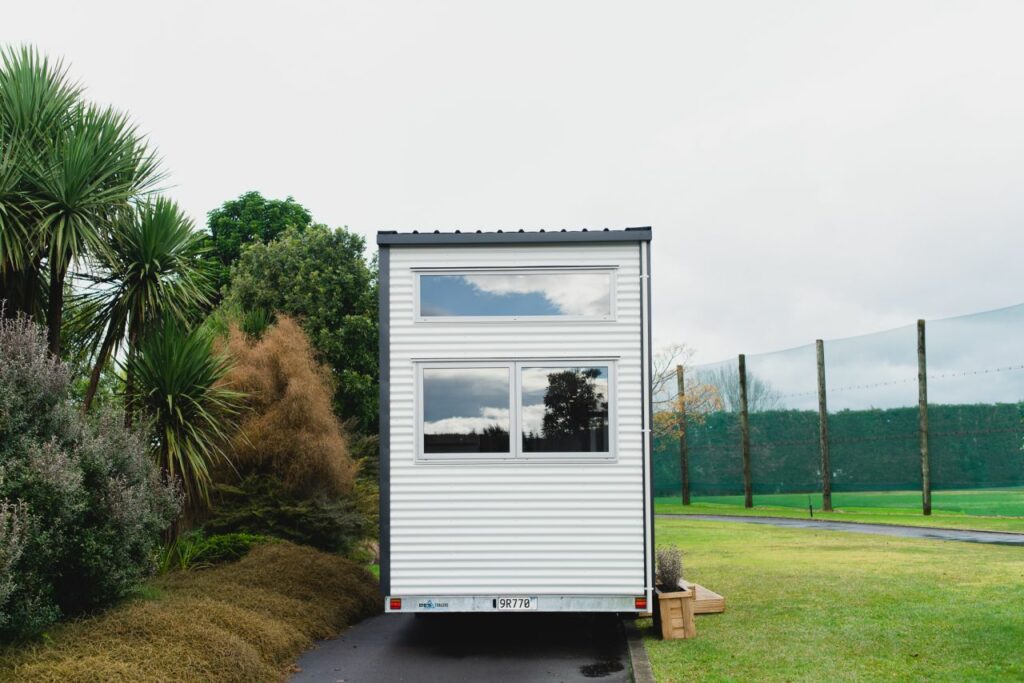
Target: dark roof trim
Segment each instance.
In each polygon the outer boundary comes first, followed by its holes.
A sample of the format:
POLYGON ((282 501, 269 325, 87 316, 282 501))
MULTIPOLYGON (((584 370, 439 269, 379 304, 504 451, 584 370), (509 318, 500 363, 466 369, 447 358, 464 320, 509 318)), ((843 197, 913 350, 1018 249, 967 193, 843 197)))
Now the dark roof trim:
POLYGON ((563 230, 559 231, 469 232, 423 232, 401 233, 393 231, 381 231, 377 233, 377 244, 382 245, 468 245, 491 244, 525 244, 579 242, 638 242, 651 240, 651 227, 637 227, 618 230, 605 229, 573 231, 563 230))

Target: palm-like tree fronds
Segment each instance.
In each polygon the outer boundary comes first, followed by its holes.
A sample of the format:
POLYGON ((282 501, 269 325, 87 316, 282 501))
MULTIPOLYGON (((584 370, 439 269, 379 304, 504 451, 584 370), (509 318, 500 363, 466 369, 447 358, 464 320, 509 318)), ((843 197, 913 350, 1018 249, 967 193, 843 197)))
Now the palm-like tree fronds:
POLYGON ((72 317, 81 320, 95 360, 85 399, 85 409, 89 410, 103 368, 111 356, 126 341, 131 355, 145 331, 168 317, 184 324, 210 304, 212 285, 207 262, 200 257, 207 248, 203 233, 194 230, 193 223, 172 200, 160 197, 138 204, 124 219, 114 225, 108 246, 96 259, 94 272, 82 277, 91 283, 89 291, 72 303, 72 317))
POLYGON ((208 505, 212 465, 227 458, 224 449, 230 438, 233 420, 240 410, 243 395, 224 386, 224 379, 230 368, 229 359, 214 352, 211 337, 200 332, 186 333, 171 320, 167 320, 160 330, 144 339, 137 354, 129 362, 136 378, 135 404, 152 420, 156 435, 156 453, 158 462, 169 475, 181 478, 189 499, 195 507, 208 505))
POLYGON ((41 217, 36 199, 29 188, 26 169, 37 164, 41 155, 66 129, 71 111, 78 105, 81 89, 69 80, 66 68, 61 61, 51 62, 29 46, 0 50, 0 298, 8 299, 10 315, 18 311, 36 316, 40 299, 41 265, 46 243, 39 228, 41 217))
POLYGON ((156 155, 148 148, 142 135, 124 113, 82 102, 80 86, 70 81, 63 62, 51 62, 31 47, 0 51, 0 260, 0 286, 20 292, 24 301, 17 301, 15 307, 34 314, 41 299, 46 298, 46 320, 52 352, 59 353, 65 280, 71 267, 83 257, 101 254, 106 247, 110 230, 131 201, 152 191, 162 177, 156 155), (40 290, 44 272, 50 284, 45 295, 40 290))
POLYGON ((65 127, 69 113, 79 102, 82 90, 80 86, 70 80, 67 68, 62 61, 51 61, 29 45, 16 48, 9 47, 0 51, 0 126, 10 135, 24 141, 28 153, 34 153, 45 147, 58 131, 65 127))
POLYGON ((0 300, 10 300, 11 306, 9 314, 14 315, 17 310, 32 314, 31 298, 26 290, 35 291, 38 283, 29 277, 27 272, 33 253, 32 225, 29 216, 28 198, 21 184, 21 174, 13 142, 6 141, 0 132, 0 300))
POLYGON ((31 243, 29 226, 25 220, 26 207, 25 203, 26 197, 20 182, 21 174, 18 166, 13 144, 5 142, 0 134, 0 278, 8 271, 22 268, 26 265, 27 248, 31 243))
POLYGON ((109 109, 87 106, 76 109, 64 135, 54 141, 29 172, 31 189, 41 216, 39 227, 44 236, 50 280, 47 322, 51 335, 51 351, 59 353, 59 331, 62 317, 64 280, 70 267, 87 254, 103 255, 107 248, 106 239, 121 216, 128 211, 130 199, 150 190, 160 177, 156 160, 126 115, 109 109))

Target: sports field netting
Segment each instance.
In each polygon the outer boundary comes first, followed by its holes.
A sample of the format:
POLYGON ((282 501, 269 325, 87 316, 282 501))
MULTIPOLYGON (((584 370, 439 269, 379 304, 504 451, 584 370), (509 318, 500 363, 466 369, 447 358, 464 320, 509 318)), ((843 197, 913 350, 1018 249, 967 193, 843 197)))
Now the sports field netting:
MULTIPOLYGON (((1024 497, 1024 440, 1021 404, 1024 396, 1024 305, 926 323, 928 378, 929 458, 933 491, 999 489, 1024 497)), ((877 504, 905 507, 907 500, 920 499, 921 473, 918 392, 917 325, 824 342, 832 493, 909 492, 877 497, 877 504)), ((814 343, 784 351, 746 356, 752 489, 756 496, 820 493, 822 488, 816 349, 814 343)), ((687 368, 685 394, 706 397, 698 405, 686 402, 686 438, 692 495, 702 499, 711 496, 742 496, 743 486, 739 409, 739 376, 737 359, 687 368)), ((662 433, 655 437, 655 488, 658 496, 679 495, 680 474, 678 433, 662 433)), ((678 408, 663 395, 657 405, 664 411, 678 408)), ((662 393, 675 392, 675 382, 668 382, 662 393)))

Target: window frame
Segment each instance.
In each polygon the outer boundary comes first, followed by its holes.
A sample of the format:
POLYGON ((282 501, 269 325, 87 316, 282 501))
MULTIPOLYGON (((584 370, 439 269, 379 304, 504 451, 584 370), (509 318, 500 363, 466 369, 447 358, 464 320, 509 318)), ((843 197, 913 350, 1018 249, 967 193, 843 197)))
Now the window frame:
POLYGON ((550 463, 554 464, 577 463, 614 463, 618 460, 617 358, 574 358, 541 358, 498 360, 444 360, 414 361, 415 389, 413 406, 414 434, 414 461, 426 463, 550 463), (608 452, 526 452, 523 447, 522 412, 522 369, 540 367, 564 368, 585 367, 606 367, 608 376, 608 452), (424 401, 423 396, 424 370, 460 368, 489 368, 503 367, 508 369, 510 378, 509 425, 509 453, 426 453, 424 446, 424 401))
POLYGON ((503 323, 528 321, 565 323, 582 322, 613 322, 617 320, 616 301, 618 266, 543 266, 541 267, 487 267, 413 268, 414 281, 413 286, 413 315, 415 323, 503 323), (428 275, 513 274, 518 275, 540 274, 546 275, 563 274, 606 274, 609 280, 609 311, 607 315, 520 315, 486 316, 476 315, 454 316, 425 316, 421 314, 421 276, 428 275))
POLYGON ((564 460, 615 460, 615 405, 616 392, 614 363, 610 360, 544 359, 538 360, 517 361, 514 368, 516 393, 515 414, 515 451, 522 460, 545 460, 549 459, 564 460), (606 367, 608 387, 607 391, 608 407, 608 452, 586 451, 575 452, 559 451, 548 451, 526 452, 523 446, 524 435, 522 427, 523 408, 522 397, 522 371, 526 368, 549 368, 606 367))
POLYGON ((512 371, 507 362, 488 360, 479 361, 437 361, 416 363, 416 390, 414 410, 415 432, 416 443, 415 447, 417 460, 429 461, 433 460, 446 461, 477 460, 513 460, 516 449, 513 438, 514 421, 513 414, 516 382, 512 371), (457 369, 455 368, 476 369, 505 368, 509 370, 509 450, 505 452, 474 453, 470 452, 442 453, 426 453, 424 441, 424 400, 423 396, 424 386, 424 370, 437 369, 457 369))

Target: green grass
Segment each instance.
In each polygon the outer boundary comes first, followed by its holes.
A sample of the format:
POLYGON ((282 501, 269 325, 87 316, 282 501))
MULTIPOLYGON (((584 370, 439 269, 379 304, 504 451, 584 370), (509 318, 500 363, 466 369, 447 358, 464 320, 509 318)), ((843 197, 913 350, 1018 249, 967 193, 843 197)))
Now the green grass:
MULTIPOLYGON (((833 513, 821 512, 821 494, 810 495, 815 519, 824 519, 874 523, 998 531, 1024 532, 1024 488, 996 490, 933 491, 933 514, 926 518, 920 511, 920 493, 906 491, 882 492, 833 493, 833 513)), ((656 501, 656 512, 666 514, 708 514, 808 518, 808 494, 769 494, 754 496, 754 509, 743 508, 743 496, 710 496, 694 497, 691 506, 682 506, 677 497, 659 497, 656 501)))
POLYGON ((657 523, 657 544, 676 544, 684 550, 685 576, 726 596, 726 613, 697 617, 698 638, 685 641, 660 641, 648 630, 645 641, 657 679, 663 682, 697 680, 851 681, 884 679, 950 681, 979 680, 1019 680, 1024 678, 1024 661, 1020 648, 1024 635, 1024 548, 881 537, 825 531, 746 526, 732 523, 660 519, 657 523))

